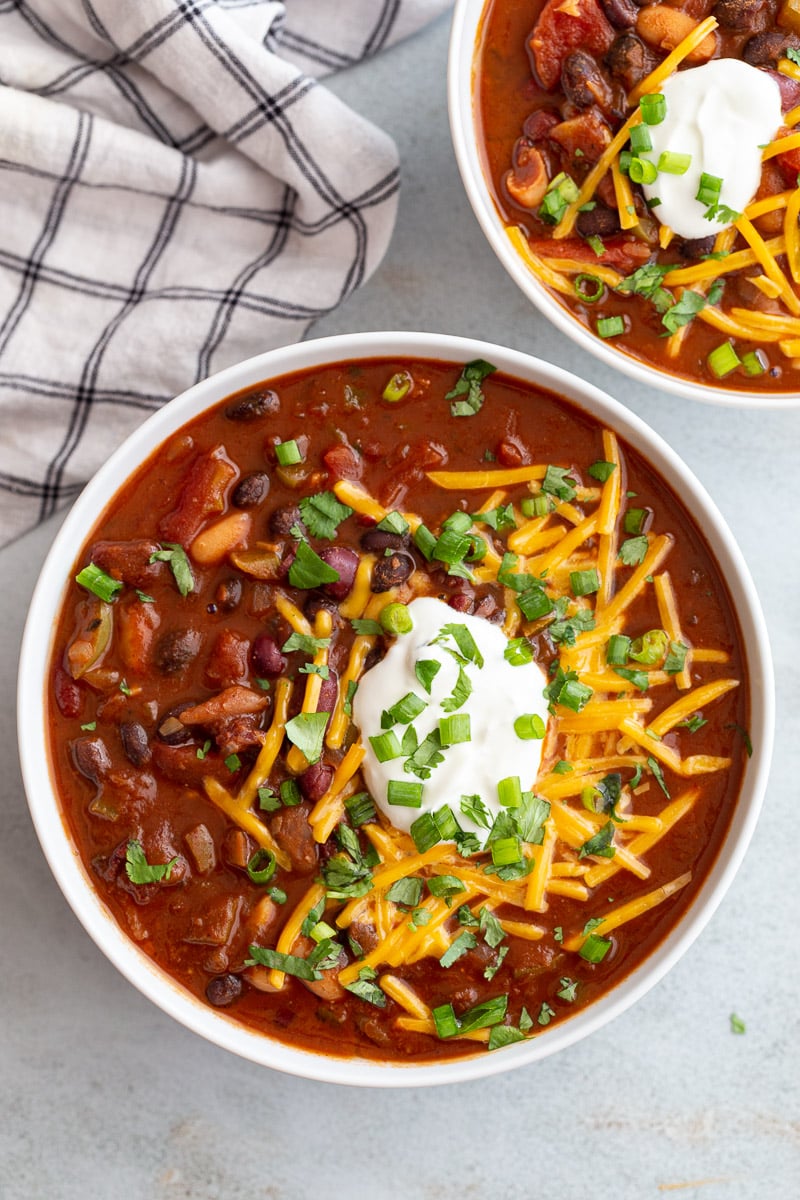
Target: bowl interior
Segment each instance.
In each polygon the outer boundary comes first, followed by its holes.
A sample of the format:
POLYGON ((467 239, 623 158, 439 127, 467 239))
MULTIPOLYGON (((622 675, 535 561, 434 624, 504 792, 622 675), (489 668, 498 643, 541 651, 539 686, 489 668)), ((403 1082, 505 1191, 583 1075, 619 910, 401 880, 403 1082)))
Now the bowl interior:
POLYGON ((302 1076, 327 1081, 370 1086, 413 1086, 453 1082, 489 1075, 545 1057, 587 1035, 623 1011, 664 975, 700 932, 724 894, 742 858, 756 822, 769 768, 774 723, 772 669, 763 617, 753 585, 733 537, 706 492, 675 453, 638 418, 601 391, 554 366, 498 346, 445 335, 402 333, 374 333, 323 339, 274 351, 230 368, 190 389, 150 418, 111 457, 78 498, 54 542, 35 589, 23 638, 18 689, 19 741, 25 787, 38 836, 57 882, 84 927, 119 970, 166 1012, 207 1039, 257 1063, 302 1076), (51 650, 50 640, 76 550, 122 482, 164 439, 192 417, 233 392, 266 379, 325 363, 389 356, 414 356, 464 362, 477 358, 489 359, 503 372, 560 394, 606 423, 643 454, 682 496, 703 529, 727 583, 740 624, 751 688, 751 732, 755 752, 746 767, 741 795, 727 836, 713 868, 690 908, 653 956, 599 1000, 541 1038, 463 1059, 408 1067, 326 1057, 281 1044, 242 1027, 218 1010, 210 1010, 178 986, 125 936, 100 901, 64 828, 48 767, 47 722, 44 682, 51 650))
POLYGON ((503 221, 492 199, 477 138, 474 105, 474 76, 476 51, 486 0, 456 0, 451 31, 448 68, 448 103, 452 141, 463 184, 476 217, 492 249, 511 278, 542 314, 562 332, 602 362, 630 376, 645 387, 657 387, 681 397, 722 406, 773 408, 795 408, 800 406, 800 396, 795 392, 768 392, 712 386, 674 375, 647 364, 596 336, 568 311, 540 281, 515 250, 506 234, 503 221))

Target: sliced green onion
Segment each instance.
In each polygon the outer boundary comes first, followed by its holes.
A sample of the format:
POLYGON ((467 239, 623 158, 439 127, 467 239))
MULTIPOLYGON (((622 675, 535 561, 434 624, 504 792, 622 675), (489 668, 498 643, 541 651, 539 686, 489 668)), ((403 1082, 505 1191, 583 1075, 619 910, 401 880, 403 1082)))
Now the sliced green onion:
POLYGON ((497 788, 499 802, 503 807, 510 808, 515 808, 519 807, 522 801, 522 793, 521 784, 519 776, 509 776, 498 781, 497 788))
POLYGON ((750 351, 742 355, 741 362, 746 375, 753 377, 760 376, 766 372, 768 365, 768 359, 765 351, 760 350, 750 351))
POLYGON ((554 608, 553 602, 547 595, 542 587, 534 586, 517 596, 517 604, 520 610, 527 620, 536 620, 550 613, 554 608))
POLYGON ((76 582, 87 590, 91 592, 104 602, 110 602, 123 587, 123 583, 113 578, 92 562, 78 573, 76 577, 76 582))
POLYGON ((630 130, 630 143, 632 152, 635 156, 652 150, 652 140, 646 123, 633 126, 630 130))
POLYGON ((396 403, 402 400, 409 392, 413 383, 413 379, 409 372, 403 370, 395 374, 390 378, 385 387, 382 394, 382 398, 389 403, 396 403))
POLYGON ((657 171, 678 176, 685 174, 691 164, 692 158, 690 154, 679 153, 668 151, 664 151, 660 154, 657 171))
POLYGON ((597 258, 601 258, 605 254, 606 250, 605 246, 601 238, 597 235, 592 235, 586 238, 587 243, 590 247, 597 258))
POLYGON ((303 457, 296 440, 290 440, 285 442, 279 443, 275 446, 275 453, 278 463, 283 466, 295 465, 303 461, 303 457))
POLYGON ((624 532, 631 534, 640 534, 645 530, 648 519, 651 514, 650 509, 630 508, 625 513, 623 522, 624 532))
POLYGON ((426 709, 427 703, 414 693, 410 691, 386 711, 393 723, 406 724, 410 723, 426 709))
POLYGON ((477 534, 469 534, 470 549, 465 556, 465 561, 470 562, 478 562, 485 558, 488 551, 488 545, 485 539, 477 534))
POLYGON ((431 561, 437 542, 435 535, 423 524, 420 524, 414 532, 413 539, 416 546, 426 559, 426 560, 431 561))
POLYGON ((550 224, 557 224, 570 203, 577 199, 579 192, 577 185, 567 173, 561 172, 550 183, 538 211, 538 217, 550 224))
POLYGON ((664 95, 660 93, 653 93, 641 97, 639 104, 643 122, 647 125, 653 126, 662 123, 666 116, 667 107, 664 95))
POLYGON ((667 651, 668 637, 665 631, 661 629, 653 629, 633 641, 629 649, 628 657, 637 662, 647 666, 652 666, 663 659, 667 651))
POLYGON ((629 168, 629 176, 632 181, 639 184, 650 184, 656 180, 658 172, 656 167, 650 160, 634 156, 631 160, 629 168))
POLYGON ((448 565, 454 565, 462 562, 471 548, 471 538, 454 528, 443 528, 442 533, 436 542, 433 551, 433 558, 448 565))
POLYGON ((527 638, 523 637, 510 639, 504 650, 504 659, 513 666, 526 665, 533 661, 533 650, 527 638))
MULTIPOLYGON (((579 273, 573 281, 573 289, 577 298, 585 303, 593 304, 600 300, 605 291, 605 284, 597 277, 588 273, 579 273)), ((525 513, 525 499, 522 503, 523 513, 525 513)))
POLYGON ((708 366, 716 378, 723 378, 731 373, 741 362, 732 343, 726 340, 709 353, 707 360, 708 366))
POLYGON ((570 585, 574 595, 577 597, 588 595, 598 591, 600 587, 600 577, 596 568, 591 568, 587 570, 570 572, 570 585))
POLYGON ((558 703, 578 713, 591 697, 592 689, 578 680, 569 679, 565 682, 558 695, 558 703))
POLYGON ((422 806, 423 784, 418 782, 389 780, 387 788, 387 797, 389 805, 417 808, 422 806))
POLYGON ((345 799, 345 807, 351 823, 355 829, 363 824, 373 821, 376 817, 376 810, 371 796, 366 792, 359 792, 345 799))
POLYGON ((412 838, 419 853, 424 853, 443 840, 436 822, 432 814, 426 812, 421 814, 411 825, 410 832, 412 838))
POLYGON ((327 938, 335 938, 338 931, 332 927, 325 921, 318 921, 309 932, 309 936, 318 944, 327 938))
POLYGON ((435 1007, 432 1011, 432 1015, 438 1037, 442 1039, 448 1038, 453 1036, 459 1032, 459 1027, 452 1004, 448 1003, 435 1007))
POLYGON ((471 722, 469 713, 456 713, 441 718, 439 722, 439 729, 442 747, 471 742, 471 722))
POLYGON ((633 157, 632 152, 628 150, 625 150, 620 153, 619 162, 620 171, 624 174, 628 174, 631 161, 633 157))
POLYGON ((289 807, 294 807, 300 804, 302 798, 298 783, 293 779, 286 779, 280 784, 279 789, 281 799, 284 806, 289 807))
POLYGON ((386 605, 381 611, 379 615, 380 624, 385 632, 394 635, 402 635, 410 632, 413 627, 413 622, 407 606, 398 602, 393 602, 386 605))
POLYGON ((623 666, 627 663, 629 651, 632 643, 630 638, 625 635, 619 634, 611 636, 607 644, 606 656, 606 660, 609 665, 616 666, 623 666))
POLYGON ((549 497, 543 494, 539 494, 535 496, 522 499, 520 506, 522 514, 527 518, 545 516, 550 512, 552 507, 549 497))
POLYGON ((514 729, 517 736, 522 740, 541 740, 545 734, 545 726, 541 717, 537 714, 523 714, 514 720, 514 729))
POLYGON ((390 730, 379 735, 372 736, 368 739, 379 762, 386 762, 400 757, 402 752, 401 745, 393 731, 390 730))
POLYGON ((433 814, 433 819, 440 836, 440 840, 449 841, 454 839, 461 829, 450 806, 444 805, 433 814))
POLYGON ((266 848, 258 848, 247 863, 247 873, 251 881, 256 884, 266 884, 273 876, 277 867, 277 862, 274 854, 266 848))
POLYGON ((507 866, 521 862, 522 854, 519 838, 514 837, 498 838, 491 845, 492 863, 496 866, 507 866))
POLYGON ((605 957, 611 946, 611 940, 592 933, 586 938, 578 954, 586 961, 595 964, 600 963, 605 957))
POLYGON ((704 172, 705 173, 701 173, 699 186, 695 199, 705 206, 714 206, 718 204, 723 182, 721 178, 704 172))
POLYGON ((598 335, 603 338, 609 338, 620 335, 625 332, 625 324, 623 316, 615 315, 617 316, 599 318, 596 327, 598 335))

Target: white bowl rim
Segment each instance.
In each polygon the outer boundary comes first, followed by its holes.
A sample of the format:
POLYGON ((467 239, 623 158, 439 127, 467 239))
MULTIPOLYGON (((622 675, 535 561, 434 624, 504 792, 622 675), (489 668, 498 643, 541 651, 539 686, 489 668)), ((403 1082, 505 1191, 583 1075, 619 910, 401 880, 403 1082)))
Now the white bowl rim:
POLYGON ((452 20, 449 49, 447 90, 451 137, 462 182, 476 218, 497 258, 516 284, 543 316, 582 348, 606 364, 628 375, 643 386, 656 387, 680 397, 718 406, 781 409, 794 409, 800 406, 800 391, 764 392, 713 386, 671 374, 634 357, 593 334, 555 298, 527 266, 511 244, 490 194, 474 132, 473 107, 473 75, 478 29, 489 0, 456 0, 452 20))
POLYGON ((18 734, 24 784, 35 828, 51 869, 73 911, 101 950, 129 981, 175 1019, 212 1042, 254 1062, 309 1079, 363 1086, 394 1087, 452 1083, 487 1076, 537 1061, 580 1040, 620 1014, 657 983, 697 937, 718 906, 739 867, 756 824, 768 776, 774 728, 774 683, 767 633, 757 594, 736 542, 709 495, 676 453, 637 416, 599 389, 560 368, 514 350, 473 339, 429 333, 377 332, 325 338, 277 349, 236 364, 199 383, 156 412, 115 451, 79 496, 54 540, 34 591, 22 642, 18 688, 18 734), (329 363, 380 357, 416 357, 461 362, 484 357, 507 374, 560 394, 599 421, 608 423, 664 476, 706 530, 706 538, 726 580, 748 659, 753 756, 746 765, 741 793, 723 847, 690 908, 652 956, 596 1002, 540 1037, 496 1051, 444 1062, 408 1065, 330 1057, 301 1050, 248 1030, 194 998, 159 969, 119 928, 95 892, 62 823, 48 766, 45 690, 54 618, 59 609, 76 551, 120 484, 167 436, 205 408, 246 387, 296 371, 329 363))

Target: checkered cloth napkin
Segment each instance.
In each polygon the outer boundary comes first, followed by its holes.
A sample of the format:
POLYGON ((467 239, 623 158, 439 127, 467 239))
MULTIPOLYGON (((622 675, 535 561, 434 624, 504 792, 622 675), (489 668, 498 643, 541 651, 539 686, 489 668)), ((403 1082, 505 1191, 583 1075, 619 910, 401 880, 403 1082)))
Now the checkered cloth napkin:
POLYGON ((449 0, 21 0, 0 0, 0 543, 12 539, 74 497, 111 450, 150 412, 193 383, 243 357, 300 339, 313 319, 328 311, 368 278, 385 252, 393 226, 398 192, 398 157, 392 140, 317 84, 315 76, 349 66, 416 30, 447 7, 449 0))

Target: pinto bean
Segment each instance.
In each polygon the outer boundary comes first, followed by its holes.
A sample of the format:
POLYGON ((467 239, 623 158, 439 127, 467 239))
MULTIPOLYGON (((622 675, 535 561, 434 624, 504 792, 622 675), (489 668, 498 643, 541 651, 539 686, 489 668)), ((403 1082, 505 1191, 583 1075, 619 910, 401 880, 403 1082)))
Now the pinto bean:
POLYGON ((225 414, 227 419, 238 422, 252 422, 277 413, 280 409, 280 401, 278 395, 270 389, 264 389, 250 394, 236 401, 227 408, 225 414))
POLYGON ((381 593, 387 591, 406 582, 415 569, 415 561, 410 553, 403 551, 395 551, 390 555, 379 558, 374 565, 372 573, 371 588, 374 593, 381 593))
POLYGON ((561 119, 559 115, 550 109, 537 109, 526 118, 523 124, 523 133, 525 138, 532 142, 544 140, 548 135, 550 131, 561 119))
POLYGON ((592 236, 607 237, 620 233, 620 227, 618 213, 598 201, 593 209, 578 214, 576 227, 581 236, 588 238, 592 236))
POLYGON ((246 476, 238 483, 231 496, 231 501, 234 506, 241 509, 246 509, 256 507, 264 501, 269 493, 270 483, 270 477, 264 472, 255 472, 246 476))
POLYGON ((276 640, 265 632, 256 636, 253 642, 251 653, 251 661, 257 676, 264 678, 275 678, 285 673, 288 663, 287 658, 282 654, 276 640))
MULTIPOLYGON (((636 29, 640 36, 651 45, 667 52, 672 50, 699 25, 698 21, 681 10, 665 4, 657 3, 640 10, 637 18, 636 29)), ((717 34, 712 31, 687 55, 686 62, 692 66, 708 61, 716 53, 718 42, 717 34)))
POLYGON ((157 669, 164 675, 170 675, 177 674, 184 670, 197 655, 201 644, 201 635, 197 630, 189 629, 167 631, 161 636, 156 645, 154 658, 157 669))
POLYGON ((149 762, 151 758, 151 752, 147 732, 139 722, 133 721, 127 721, 120 724, 120 736, 125 754, 131 763, 137 767, 141 766, 149 762))
POLYGON ((355 551, 345 547, 332 546, 324 548, 320 553, 320 558, 329 566, 338 572, 339 576, 337 581, 322 585, 325 593, 337 600, 343 600, 349 594, 352 589, 359 562, 359 557, 355 551))

